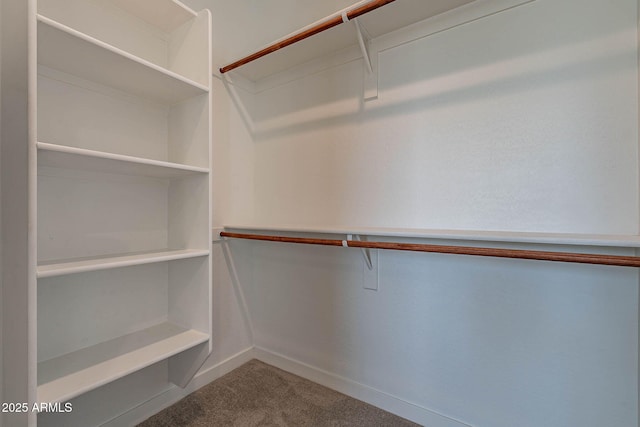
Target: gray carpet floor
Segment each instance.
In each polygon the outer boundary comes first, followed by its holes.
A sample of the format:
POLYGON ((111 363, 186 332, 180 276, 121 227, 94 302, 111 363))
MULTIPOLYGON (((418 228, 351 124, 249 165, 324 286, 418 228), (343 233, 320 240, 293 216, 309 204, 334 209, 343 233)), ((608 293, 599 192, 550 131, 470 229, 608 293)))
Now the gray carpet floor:
POLYGON ((256 360, 253 360, 193 393, 170 407, 141 423, 138 427, 203 427, 232 426, 236 427, 281 426, 291 427, 312 426, 337 426, 395 427, 416 426, 418 425, 382 410, 256 360))

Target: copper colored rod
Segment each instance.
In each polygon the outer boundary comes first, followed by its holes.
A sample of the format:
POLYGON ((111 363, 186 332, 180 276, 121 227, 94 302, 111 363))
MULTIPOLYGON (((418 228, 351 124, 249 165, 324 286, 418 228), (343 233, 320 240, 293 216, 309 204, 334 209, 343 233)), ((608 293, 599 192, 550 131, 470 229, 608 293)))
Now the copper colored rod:
MULTIPOLYGON (((346 240, 347 247, 358 248, 382 249, 465 255, 535 260, 604 265, 630 267, 640 267, 640 257, 597 254, 539 251, 478 247, 417 244, 389 242, 378 242, 346 240)), ((327 239, 300 238, 224 232, 220 232, 220 236, 224 237, 265 241, 336 246, 343 246, 343 240, 327 239)))
MULTIPOLYGON (((315 26, 294 35, 288 38, 273 44, 255 53, 250 55, 224 67, 218 71, 223 74, 276 51, 334 27, 340 25, 343 21, 341 16, 337 16, 315 26)), ((346 14, 349 20, 356 18, 364 14, 379 8, 396 0, 375 0, 351 11, 346 14)))
POLYGON ((289 243, 307 244, 331 246, 343 246, 341 240, 327 239, 304 238, 300 238, 277 236, 258 235, 250 234, 223 232, 219 233, 221 237, 225 237, 254 240, 289 243))

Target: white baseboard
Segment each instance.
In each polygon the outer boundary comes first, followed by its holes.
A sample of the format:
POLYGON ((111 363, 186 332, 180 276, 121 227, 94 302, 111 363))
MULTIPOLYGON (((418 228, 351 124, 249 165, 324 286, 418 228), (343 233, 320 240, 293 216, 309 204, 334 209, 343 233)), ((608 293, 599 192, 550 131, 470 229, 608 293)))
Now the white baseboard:
POLYGON ((320 369, 259 347, 254 347, 253 354, 254 358, 281 369, 330 388, 352 397, 419 424, 431 427, 472 427, 470 425, 443 415, 418 405, 343 377, 320 369))
POLYGON ((189 394, 230 372, 246 363, 254 358, 253 348, 251 347, 240 352, 209 368, 199 373, 189 384, 185 389, 173 386, 140 405, 110 420, 101 425, 107 427, 129 427, 137 424, 175 403, 189 394))
POLYGON ((312 381, 422 425, 433 427, 473 427, 468 424, 451 418, 405 400, 351 380, 260 347, 252 347, 236 354, 198 374, 192 381, 187 388, 183 389, 173 386, 140 405, 119 416, 103 424, 104 427, 128 427, 141 422, 153 415, 170 406, 191 393, 219 378, 253 359, 257 359, 263 362, 312 381))

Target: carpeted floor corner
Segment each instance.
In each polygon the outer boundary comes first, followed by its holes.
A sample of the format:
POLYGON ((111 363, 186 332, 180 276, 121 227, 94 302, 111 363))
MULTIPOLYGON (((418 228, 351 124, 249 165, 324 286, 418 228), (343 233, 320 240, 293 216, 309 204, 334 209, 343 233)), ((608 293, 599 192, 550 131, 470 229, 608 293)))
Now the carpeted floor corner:
POLYGON ((418 425, 380 409, 256 360, 253 360, 195 392, 170 407, 141 423, 139 427, 223 427, 283 426, 290 427, 313 426, 332 426, 401 427, 418 425))

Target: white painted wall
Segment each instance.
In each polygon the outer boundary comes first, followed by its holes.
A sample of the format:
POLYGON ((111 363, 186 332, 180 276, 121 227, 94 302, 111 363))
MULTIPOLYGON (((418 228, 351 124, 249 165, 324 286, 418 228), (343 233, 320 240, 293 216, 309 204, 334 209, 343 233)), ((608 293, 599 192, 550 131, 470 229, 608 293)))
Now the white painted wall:
POLYGON ((636 29, 635 1, 629 0, 612 4, 542 0, 380 53, 380 100, 361 105, 361 64, 354 63, 258 94, 250 111, 255 127, 255 222, 271 224, 315 225, 319 224, 433 228, 610 233, 636 233, 638 229, 636 29))
MULTIPOLYGON (((228 223, 312 226, 376 226, 588 233, 638 234, 638 121, 637 0, 537 0, 531 3, 380 53, 380 98, 362 104, 362 64, 358 60, 251 96, 237 88, 255 129, 247 142, 247 128, 232 109, 215 124, 226 128, 221 145, 231 174, 225 192, 228 205, 219 219, 228 223)), ((380 291, 363 291, 361 255, 339 249, 233 242, 232 253, 248 298, 257 347, 349 382, 360 384, 417 406, 416 421, 439 419, 433 412, 473 426, 637 426, 638 420, 638 271, 534 262, 380 252, 380 291)), ((281 25, 278 37, 310 21, 302 12, 278 22, 277 12, 296 10, 296 1, 281 2, 282 9, 244 15, 225 15, 223 56, 228 61, 269 40, 263 27, 281 25)), ((226 7, 252 12, 259 2, 244 1, 226 7)))
MULTIPOLYGON (((4 402, 3 398, 4 386, 3 373, 4 369, 3 356, 3 352, 2 348, 4 347, 3 336, 3 315, 0 314, 0 402, 4 402)), ((2 252, 3 245, 0 243, 0 301, 3 301, 3 295, 2 252)), ((0 29, 0 98, 2 93, 2 32, 0 29)), ((2 163, 2 139, 0 134, 0 166, 2 163)), ((0 202, 2 199, 2 177, 0 173, 0 202)), ((2 124, 2 103, 0 100, 0 127, 2 124)), ((3 3, 0 1, 0 19, 1 21, 3 3)), ((0 414, 0 427, 4 426, 3 417, 0 414)), ((0 207, 0 228, 2 223, 2 210, 0 207)))
MULTIPOLYGON (((2 0, 0 4, 0 21, 2 63, 1 84, 2 121, 0 126, 2 199, 0 204, 2 212, 1 238, 3 260, 1 312, 3 329, 2 336, 2 402, 28 402, 28 345, 27 242, 27 134, 28 130, 27 113, 27 51, 26 2, 19 0, 2 0)), ((0 418, 5 425, 18 426, 26 424, 27 414, 10 414, 2 413, 0 418)))
POLYGON ((430 426, 431 411, 476 426, 597 426, 606 425, 635 426, 637 418, 637 321, 638 275, 634 270, 544 264, 533 262, 380 252, 380 291, 374 292, 362 289, 362 261, 357 250, 347 255, 341 250, 237 243, 234 251, 248 253, 242 257, 253 260, 248 294, 254 323, 256 346, 385 393, 401 401, 411 402, 424 412, 413 419, 430 426))

